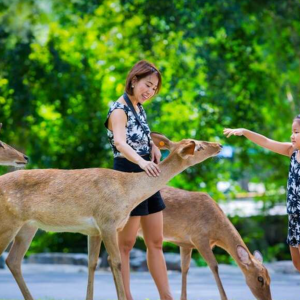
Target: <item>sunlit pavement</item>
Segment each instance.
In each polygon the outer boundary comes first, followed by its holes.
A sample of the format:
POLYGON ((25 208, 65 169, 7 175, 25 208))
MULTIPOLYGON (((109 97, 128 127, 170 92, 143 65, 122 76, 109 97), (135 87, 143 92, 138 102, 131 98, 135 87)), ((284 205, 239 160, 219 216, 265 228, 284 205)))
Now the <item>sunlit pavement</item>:
MULTIPOLYGON (((35 299, 70 299, 74 300, 85 299, 87 279, 87 268, 80 266, 54 265, 45 265, 23 264, 23 271, 25 279, 32 294, 35 299)), ((220 300, 220 298, 213 276, 208 268, 205 267, 201 268, 192 268, 189 273, 188 280, 188 300, 220 300)), ((243 276, 239 268, 225 265, 220 265, 220 275, 229 300, 250 300, 255 299, 246 284, 243 276)), ((300 300, 300 275, 296 273, 292 274, 288 274, 276 273, 271 271, 273 300, 300 300)), ((132 292, 135 300, 142 300, 148 298, 151 300, 158 300, 158 294, 150 274, 146 272, 132 272, 131 280, 132 292)), ((94 300, 110 300, 117 299, 112 274, 108 271, 96 271, 94 300)), ((0 271, 0 299, 23 299, 22 295, 9 270, 7 268, 0 271)), ((181 287, 181 273, 177 272, 169 272, 169 279, 173 295, 175 299, 180 299, 181 287)))

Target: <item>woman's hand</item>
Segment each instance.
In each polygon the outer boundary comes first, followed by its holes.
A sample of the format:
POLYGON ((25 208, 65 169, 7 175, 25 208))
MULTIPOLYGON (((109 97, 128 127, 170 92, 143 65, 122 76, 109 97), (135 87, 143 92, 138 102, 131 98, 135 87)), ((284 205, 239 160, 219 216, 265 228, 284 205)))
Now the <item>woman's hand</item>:
POLYGON ((245 130, 244 128, 240 128, 236 129, 225 128, 223 131, 223 132, 226 136, 228 139, 231 135, 240 136, 244 135, 245 130))
POLYGON ((151 157, 152 157, 151 161, 157 164, 160 162, 161 156, 161 152, 159 148, 153 143, 152 142, 151 157))
POLYGON ((149 177, 156 177, 160 175, 160 170, 157 164, 156 164, 152 161, 147 161, 142 158, 138 161, 138 164, 142 170, 143 169, 146 172, 149 177))

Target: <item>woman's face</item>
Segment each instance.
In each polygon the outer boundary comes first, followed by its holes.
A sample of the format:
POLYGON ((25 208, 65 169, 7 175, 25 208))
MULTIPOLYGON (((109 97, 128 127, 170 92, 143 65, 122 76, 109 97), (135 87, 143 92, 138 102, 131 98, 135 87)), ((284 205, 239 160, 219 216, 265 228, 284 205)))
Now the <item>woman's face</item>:
POLYGON ((300 149, 300 125, 298 121, 294 121, 292 125, 292 130, 291 141, 294 148, 295 149, 300 149))
POLYGON ((134 86, 133 90, 133 94, 137 101, 141 104, 150 99, 153 97, 156 91, 158 83, 158 77, 154 74, 148 76, 137 81, 137 79, 133 79, 132 81, 132 85, 134 86))

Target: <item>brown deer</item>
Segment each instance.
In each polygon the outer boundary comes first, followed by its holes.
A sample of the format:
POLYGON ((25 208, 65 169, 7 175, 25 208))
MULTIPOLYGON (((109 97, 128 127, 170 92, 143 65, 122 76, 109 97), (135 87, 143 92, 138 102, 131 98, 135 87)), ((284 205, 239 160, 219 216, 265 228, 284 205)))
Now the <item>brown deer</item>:
MULTIPOLYGON (((22 167, 26 165, 28 161, 28 157, 10 146, 1 141, 0 142, 0 165, 12 166, 17 167, 22 167)), ((0 123, 0 131, 2 127, 2 123, 0 123)))
POLYGON ((25 300, 33 299, 26 285, 21 272, 21 262, 38 228, 45 230, 60 232, 76 232, 88 235, 89 267, 87 294, 87 300, 93 299, 94 274, 98 259, 101 241, 103 241, 110 257, 110 261, 119 300, 126 300, 121 274, 121 262, 117 242, 117 231, 122 230, 128 219, 133 208, 160 189, 173 177, 187 168, 219 153, 221 149, 221 144, 186 139, 176 143, 168 140, 165 136, 153 133, 152 138, 158 147, 170 150, 170 154, 160 165, 161 173, 159 177, 148 177, 145 172, 139 173, 125 173, 108 169, 57 170, 53 169, 17 171, 0 177, 0 254, 5 250, 10 242, 14 239, 13 245, 6 260, 7 264, 19 286, 25 300))
MULTIPOLYGON (((270 281, 270 277, 267 270, 262 263, 262 255, 256 250, 253 257, 238 232, 215 201, 207 193, 193 192, 187 191, 166 186, 160 190, 167 208, 163 211, 164 223, 164 239, 179 246, 181 255, 182 285, 181 300, 187 300, 187 274, 189 269, 192 251, 193 249, 197 249, 210 268, 214 276, 222 300, 228 299, 224 290, 218 271, 218 264, 212 250, 213 246, 219 246, 228 252, 235 260, 246 278, 246 282, 256 299, 261 300, 271 300, 270 281)), ((142 236, 141 228, 138 235, 142 236)))

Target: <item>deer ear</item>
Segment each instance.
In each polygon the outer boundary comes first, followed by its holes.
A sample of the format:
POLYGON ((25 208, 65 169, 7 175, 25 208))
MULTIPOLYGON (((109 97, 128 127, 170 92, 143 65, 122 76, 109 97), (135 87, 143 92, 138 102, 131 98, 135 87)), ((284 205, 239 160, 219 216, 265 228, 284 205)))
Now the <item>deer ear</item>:
POLYGON ((261 253, 262 252, 260 252, 257 250, 255 250, 254 253, 254 257, 259 261, 262 263, 263 263, 263 257, 261 253))
POLYGON ((179 155, 184 159, 188 158, 189 156, 194 155, 196 144, 194 141, 189 141, 188 144, 185 145, 181 147, 179 151, 179 155))
POLYGON ((249 253, 243 246, 239 245, 238 245, 236 249, 237 250, 237 254, 240 261, 240 262, 246 266, 248 266, 249 265, 251 261, 250 258, 249 253))
POLYGON ((155 132, 151 132, 151 138, 156 146, 160 149, 165 149, 170 150, 173 145, 173 144, 167 137, 162 134, 155 132))

